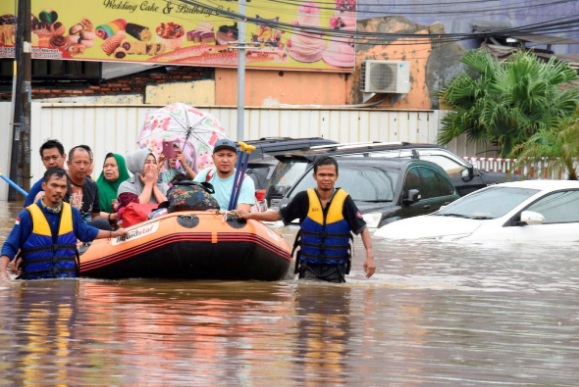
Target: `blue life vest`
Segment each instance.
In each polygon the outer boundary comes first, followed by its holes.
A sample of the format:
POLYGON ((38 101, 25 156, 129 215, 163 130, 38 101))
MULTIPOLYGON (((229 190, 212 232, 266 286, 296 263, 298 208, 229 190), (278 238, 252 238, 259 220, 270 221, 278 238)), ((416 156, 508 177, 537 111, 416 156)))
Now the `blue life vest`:
POLYGON ((59 221, 58 234, 53 236, 47 219, 41 208, 36 203, 27 207, 32 219, 33 229, 31 234, 22 247, 22 273, 21 278, 26 279, 54 278, 65 277, 76 277, 78 273, 77 255, 77 239, 74 233, 72 211, 71 206, 67 203, 63 203, 59 221))
POLYGON ((320 200, 314 189, 308 189, 309 207, 308 213, 301 225, 299 247, 299 264, 306 267, 310 264, 319 265, 345 265, 349 266, 350 258, 350 248, 351 230, 349 225, 343 216, 344 203, 349 194, 339 188, 334 194, 324 211, 320 200))

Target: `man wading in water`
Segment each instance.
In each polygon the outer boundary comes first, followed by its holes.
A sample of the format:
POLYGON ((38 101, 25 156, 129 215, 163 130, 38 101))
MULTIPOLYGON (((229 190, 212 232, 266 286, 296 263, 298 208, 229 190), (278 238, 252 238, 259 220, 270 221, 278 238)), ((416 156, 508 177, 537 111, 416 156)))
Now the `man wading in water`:
POLYGON ((21 279, 32 279, 68 277, 77 277, 79 268, 78 264, 77 239, 87 243, 98 238, 111 238, 128 234, 124 229, 113 231, 100 230, 87 224, 83 220, 79 211, 63 200, 68 184, 66 172, 60 168, 51 168, 46 171, 42 185, 44 196, 35 203, 27 207, 19 213, 14 227, 3 245, 0 258, 0 281, 10 279, 7 269, 9 262, 13 260, 20 249, 22 260, 22 268, 21 279))
POLYGON ((375 265, 370 234, 363 218, 352 199, 343 189, 334 187, 338 176, 338 164, 332 157, 322 157, 315 162, 313 176, 317 184, 317 188, 298 193, 292 201, 285 207, 279 210, 270 210, 259 213, 252 213, 242 210, 237 210, 238 217, 242 219, 251 219, 265 221, 272 221, 283 220, 287 224, 299 217, 300 227, 296 242, 299 247, 296 270, 300 278, 315 278, 331 282, 345 282, 345 275, 349 273, 350 263, 350 244, 351 232, 361 235, 366 251, 366 258, 364 264, 365 273, 367 278, 371 277, 375 272, 375 265))

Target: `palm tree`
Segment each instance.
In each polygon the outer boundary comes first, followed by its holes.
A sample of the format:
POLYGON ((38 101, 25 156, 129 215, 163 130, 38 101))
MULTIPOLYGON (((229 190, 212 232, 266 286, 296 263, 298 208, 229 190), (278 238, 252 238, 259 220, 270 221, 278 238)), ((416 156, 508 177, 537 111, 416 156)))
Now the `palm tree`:
POLYGON ((485 144, 494 143, 499 144, 501 157, 516 156, 515 149, 539 131, 549 129, 556 125, 560 120, 573 114, 579 103, 579 88, 563 90, 559 86, 579 78, 578 74, 566 64, 553 58, 547 62, 540 61, 532 54, 523 52, 515 54, 507 61, 498 61, 482 49, 467 52, 460 61, 467 66, 467 72, 454 79, 440 93, 441 100, 453 110, 442 120, 443 126, 438 137, 438 142, 444 146, 460 135, 465 134, 468 140, 485 144))
POLYGON ((544 160, 544 166, 550 169, 565 171, 569 180, 578 180, 578 171, 575 165, 575 161, 579 159, 579 107, 575 112, 574 116, 562 120, 557 126, 552 129, 542 129, 537 132, 527 141, 517 147, 516 151, 519 155, 518 166, 528 166, 532 164, 536 164, 538 160, 544 160))

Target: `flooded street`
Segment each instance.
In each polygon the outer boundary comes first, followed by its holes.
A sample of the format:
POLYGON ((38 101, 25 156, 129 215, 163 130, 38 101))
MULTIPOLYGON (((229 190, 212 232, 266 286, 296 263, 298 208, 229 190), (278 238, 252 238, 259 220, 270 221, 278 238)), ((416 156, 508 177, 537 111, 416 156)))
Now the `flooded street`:
MULTIPOLYGON (((187 386, 429 386, 433 385, 576 386, 579 369, 579 246, 502 246, 388 243, 374 238, 377 273, 370 281, 363 278, 364 248, 357 237, 352 273, 343 285, 288 280, 277 282, 169 281, 138 280, 106 281, 90 279, 68 280, 16 281, 0 283, 0 386, 28 385, 187 386)), ((4 241, 22 204, 0 202, 0 242, 4 241)), ((279 229, 292 245, 295 227, 279 229)))

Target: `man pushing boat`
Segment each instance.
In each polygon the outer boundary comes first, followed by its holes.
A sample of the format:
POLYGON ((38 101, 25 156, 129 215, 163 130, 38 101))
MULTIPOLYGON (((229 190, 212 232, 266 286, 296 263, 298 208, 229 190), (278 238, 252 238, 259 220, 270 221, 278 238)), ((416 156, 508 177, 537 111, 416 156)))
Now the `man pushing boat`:
POLYGON ((84 222, 78 209, 62 201, 67 191, 67 179, 66 172, 61 168, 49 168, 45 173, 42 185, 44 196, 37 201, 20 212, 14 226, 2 248, 0 260, 0 280, 10 280, 7 269, 9 262, 13 260, 19 251, 22 257, 22 269, 21 278, 26 279, 56 278, 65 277, 77 277, 79 268, 77 246, 77 240, 84 242, 89 242, 95 239, 116 237, 126 235, 126 231, 122 229, 114 231, 100 230, 84 222))

